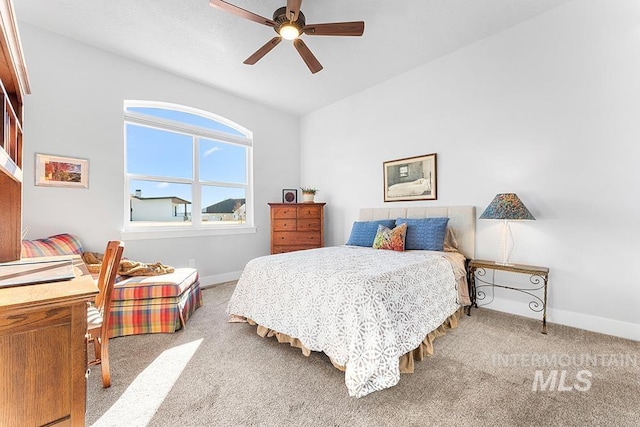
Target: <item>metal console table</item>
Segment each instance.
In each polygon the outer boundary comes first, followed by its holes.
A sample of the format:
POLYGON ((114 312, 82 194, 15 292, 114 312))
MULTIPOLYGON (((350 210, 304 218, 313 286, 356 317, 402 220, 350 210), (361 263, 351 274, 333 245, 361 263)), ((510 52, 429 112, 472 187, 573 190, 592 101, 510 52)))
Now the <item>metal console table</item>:
POLYGON ((547 292, 549 268, 544 267, 516 264, 505 265, 499 264, 493 261, 479 260, 471 260, 468 267, 471 304, 468 311, 469 315, 472 306, 479 307, 478 302, 488 297, 482 288, 491 287, 491 300, 479 306, 487 305, 493 301, 495 287, 517 291, 523 293, 532 297, 533 299, 529 304, 529 308, 535 312, 542 312, 542 333, 547 334, 546 319, 547 292), (519 288, 495 283, 495 271, 502 271, 530 275, 529 280, 532 286, 519 288), (534 292, 543 290, 544 297, 541 298, 534 292), (492 270, 491 279, 485 278, 487 275, 487 270, 492 270))

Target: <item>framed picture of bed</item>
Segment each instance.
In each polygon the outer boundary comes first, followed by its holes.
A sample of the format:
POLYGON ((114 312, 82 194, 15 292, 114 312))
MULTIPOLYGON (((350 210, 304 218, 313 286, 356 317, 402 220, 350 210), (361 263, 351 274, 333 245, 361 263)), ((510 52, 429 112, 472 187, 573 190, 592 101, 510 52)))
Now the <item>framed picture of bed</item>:
POLYGON ((384 194, 384 202, 422 200, 437 200, 437 184, 436 153, 383 162, 384 194))

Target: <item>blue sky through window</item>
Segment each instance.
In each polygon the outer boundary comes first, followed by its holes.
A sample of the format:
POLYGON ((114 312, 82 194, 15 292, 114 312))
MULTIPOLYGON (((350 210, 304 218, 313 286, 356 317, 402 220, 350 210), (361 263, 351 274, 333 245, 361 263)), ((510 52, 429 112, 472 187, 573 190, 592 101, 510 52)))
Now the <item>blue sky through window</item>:
POLYGON ((127 172, 134 174, 191 179, 193 175, 193 160, 192 156, 193 140, 191 136, 176 133, 127 123, 127 172))
POLYGON ((161 108, 141 107, 128 107, 127 110, 166 119, 197 126, 212 130, 216 130, 238 136, 247 136, 231 127, 214 120, 201 116, 185 112, 161 108))
POLYGON ((199 145, 200 155, 200 180, 205 181, 231 182, 234 183, 245 184, 247 179, 246 174, 246 152, 247 148, 243 146, 237 146, 208 139, 200 139, 199 145))
MULTIPOLYGON (((166 177, 168 181, 173 178, 190 180, 194 178, 193 149, 195 143, 193 136, 172 131, 128 123, 126 123, 126 145, 127 173, 149 177, 166 177)), ((199 142, 199 181, 244 185, 248 184, 247 157, 248 147, 200 137, 199 142)), ((129 194, 135 195, 139 189, 143 198, 162 197, 178 197, 193 203, 192 185, 188 184, 143 179, 129 179, 129 194)), ((180 111, 159 108, 137 107, 126 107, 127 111, 131 111, 224 132, 237 136, 247 137, 246 135, 224 124, 208 118, 180 111)), ((201 189, 201 210, 229 198, 238 199, 246 199, 246 188, 231 187, 216 185, 203 185, 201 189)), ((192 213, 192 205, 188 205, 188 211, 192 213)))

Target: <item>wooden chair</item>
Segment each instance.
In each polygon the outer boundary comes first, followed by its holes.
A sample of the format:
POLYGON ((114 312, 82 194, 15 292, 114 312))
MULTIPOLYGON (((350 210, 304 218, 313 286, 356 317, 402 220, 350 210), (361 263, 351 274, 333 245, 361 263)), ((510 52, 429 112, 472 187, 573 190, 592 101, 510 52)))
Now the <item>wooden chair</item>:
POLYGON ((111 384, 109 366, 108 344, 109 342, 109 330, 108 328, 112 293, 124 247, 124 243, 120 241, 110 241, 107 246, 102 262, 97 283, 99 290, 95 303, 88 308, 87 328, 88 332, 88 340, 93 342, 95 358, 89 362, 90 366, 101 364, 102 382, 104 388, 108 388, 111 384))

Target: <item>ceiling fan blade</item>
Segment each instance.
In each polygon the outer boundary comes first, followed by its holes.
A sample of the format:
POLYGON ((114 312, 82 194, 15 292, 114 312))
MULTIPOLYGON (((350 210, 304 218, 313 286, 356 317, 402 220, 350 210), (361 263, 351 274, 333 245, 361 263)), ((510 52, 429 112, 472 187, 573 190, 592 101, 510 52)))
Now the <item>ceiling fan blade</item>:
POLYGON ((306 25, 303 29, 303 32, 308 35, 335 36, 362 36, 365 25, 363 21, 356 21, 352 22, 333 23, 315 24, 306 25))
POLYGON ((242 63, 249 65, 253 65, 259 60, 263 57, 282 41, 282 39, 279 35, 273 38, 260 48, 253 54, 242 63))
POLYGON ((287 0, 286 13, 287 18, 291 20, 292 21, 296 21, 298 18, 299 11, 301 6, 302 0, 287 0))
POLYGON ((298 38, 293 41, 294 46, 298 51, 300 55, 312 73, 314 74, 318 72, 324 68, 302 40, 298 38))
POLYGON ((273 27, 275 26, 275 22, 270 19, 258 15, 222 0, 210 0, 210 6, 230 13, 243 18, 268 26, 273 27))

